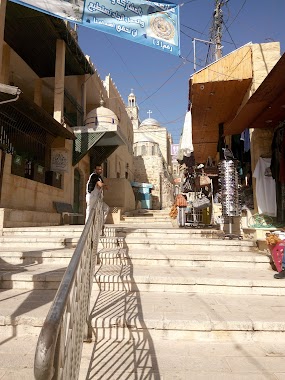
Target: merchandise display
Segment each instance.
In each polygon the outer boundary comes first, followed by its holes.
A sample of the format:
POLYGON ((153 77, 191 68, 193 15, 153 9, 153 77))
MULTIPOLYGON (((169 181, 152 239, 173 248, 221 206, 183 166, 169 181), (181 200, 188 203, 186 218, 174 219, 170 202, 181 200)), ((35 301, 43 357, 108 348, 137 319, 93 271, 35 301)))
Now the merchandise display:
POLYGON ((224 220, 228 222, 229 229, 229 233, 224 233, 224 238, 234 239, 235 238, 242 239, 241 234, 232 234, 233 217, 239 216, 241 213, 241 206, 239 190, 240 185, 239 181, 239 177, 237 169, 237 160, 221 160, 218 165, 219 171, 219 177, 220 195, 222 207, 222 213, 224 220))
POLYGON ((237 165, 236 161, 232 160, 221 160, 218 165, 219 171, 219 179, 220 191, 222 207, 222 212, 223 216, 231 216, 229 217, 238 216, 241 214, 241 207, 239 189, 239 178, 237 169, 237 165))

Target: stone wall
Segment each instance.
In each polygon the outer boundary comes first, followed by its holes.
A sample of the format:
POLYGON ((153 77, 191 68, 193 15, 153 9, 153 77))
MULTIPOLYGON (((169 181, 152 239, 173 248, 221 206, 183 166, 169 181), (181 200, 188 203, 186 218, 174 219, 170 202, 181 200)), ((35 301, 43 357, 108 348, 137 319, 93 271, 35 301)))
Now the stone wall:
POLYGON ((173 186, 170 179, 169 175, 166 170, 164 166, 164 159, 160 156, 138 156, 134 157, 135 175, 135 181, 140 182, 152 184, 154 187, 152 191, 152 208, 155 209, 167 208, 171 206, 173 197, 173 186))
MULTIPOLYGON (((152 141, 156 142, 159 146, 162 155, 165 161, 168 162, 168 143, 167 132, 166 128, 162 127, 151 127, 147 126, 145 127, 140 127, 138 131, 134 131, 135 134, 138 134, 142 132, 147 137, 152 141)), ((134 140, 137 141, 136 137, 134 140)))
POLYGON ((121 96, 110 75, 105 78, 104 85, 107 91, 108 97, 106 107, 110 108, 117 116, 119 120, 119 125, 121 134, 123 135, 126 143, 126 145, 119 146, 116 150, 108 159, 108 178, 126 178, 133 182, 133 127, 132 122, 126 110, 124 102, 121 96))

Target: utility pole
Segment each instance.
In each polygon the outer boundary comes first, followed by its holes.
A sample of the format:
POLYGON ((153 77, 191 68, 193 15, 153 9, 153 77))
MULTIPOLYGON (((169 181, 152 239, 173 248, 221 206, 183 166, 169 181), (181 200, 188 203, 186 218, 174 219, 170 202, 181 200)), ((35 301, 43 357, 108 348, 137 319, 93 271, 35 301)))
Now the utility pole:
POLYGON ((212 39, 213 42, 214 40, 215 46, 215 60, 221 59, 222 55, 222 46, 221 42, 222 38, 222 31, 223 17, 222 6, 226 4, 229 0, 215 0, 215 9, 213 15, 212 39))

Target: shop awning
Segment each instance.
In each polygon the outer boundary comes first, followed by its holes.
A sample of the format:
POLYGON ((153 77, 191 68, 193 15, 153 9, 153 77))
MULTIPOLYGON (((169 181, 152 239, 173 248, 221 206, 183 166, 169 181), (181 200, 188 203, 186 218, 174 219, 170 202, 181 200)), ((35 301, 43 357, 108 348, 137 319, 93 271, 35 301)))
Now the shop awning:
POLYGON ((225 134, 236 134, 240 133, 247 128, 267 128, 271 126, 274 127, 280 122, 285 120, 285 54, 283 54, 279 61, 276 64, 265 79, 232 121, 224 124, 224 128, 225 134))
POLYGON ((4 40, 29 66, 39 77, 55 77, 56 42, 59 38, 66 42, 65 76, 72 75, 94 74, 94 69, 82 51, 71 29, 69 29, 64 20, 60 19, 12 2, 7 0, 4 40))
POLYGON ((118 125, 112 124, 108 125, 108 129, 101 127, 96 128, 91 128, 87 126, 77 127, 73 128, 76 138, 74 142, 73 159, 73 165, 79 162, 88 152, 92 153, 92 150, 99 148, 105 148, 98 150, 104 152, 104 159, 106 159, 118 146, 127 145, 127 143, 118 125))
MULTIPOLYGON (((51 135, 55 137, 60 136, 67 139, 75 139, 74 133, 59 123, 48 113, 42 108, 32 101, 27 98, 26 99, 22 93, 19 98, 15 101, 7 103, 0 105, 0 119, 1 117, 1 113, 8 114, 8 117, 12 117, 10 109, 14 110, 13 115, 18 113, 22 115, 27 119, 32 121, 34 123, 40 128, 45 130, 51 135)), ((11 95, 0 92, 0 102, 12 99, 11 95)))
POLYGON ((233 119, 252 81, 252 56, 251 45, 245 45, 196 73, 190 78, 189 89, 189 101, 192 105, 192 127, 194 151, 196 162, 205 162, 208 156, 216 157, 219 132, 219 124, 233 119))

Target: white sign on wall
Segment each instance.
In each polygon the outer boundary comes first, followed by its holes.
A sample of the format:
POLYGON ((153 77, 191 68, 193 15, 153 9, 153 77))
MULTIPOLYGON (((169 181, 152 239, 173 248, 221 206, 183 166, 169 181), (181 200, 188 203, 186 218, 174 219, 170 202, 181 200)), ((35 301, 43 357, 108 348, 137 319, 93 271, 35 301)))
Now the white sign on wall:
POLYGON ((60 149, 56 148, 58 149, 52 149, 51 152, 51 170, 57 172, 69 172, 69 166, 68 155, 68 151, 65 149, 60 149))

